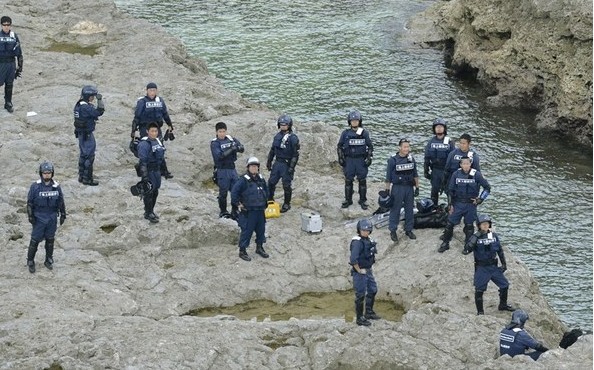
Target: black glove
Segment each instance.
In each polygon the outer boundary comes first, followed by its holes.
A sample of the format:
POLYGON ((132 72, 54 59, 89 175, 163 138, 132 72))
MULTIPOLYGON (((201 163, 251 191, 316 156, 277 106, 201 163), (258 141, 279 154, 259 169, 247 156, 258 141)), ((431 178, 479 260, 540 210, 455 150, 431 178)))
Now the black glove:
POLYGON ((506 264, 502 264, 500 267, 501 272, 504 273, 507 269, 507 268, 506 264))
POLYGON ((14 79, 21 78, 22 76, 22 69, 17 69, 15 73, 15 75, 14 79))
POLYGON ((414 196, 417 197, 418 197, 420 192, 419 187, 416 187, 414 191, 414 196))
POLYGON ((367 156, 365 159, 365 163, 366 167, 369 167, 370 166, 372 162, 372 158, 371 156, 367 156))
POLYGON ((30 214, 29 216, 28 214, 28 219, 31 225, 34 225, 35 223, 35 219, 34 215, 30 214))
POLYGON ((102 94, 98 93, 96 95, 97 100, 102 100, 102 94))
POLYGON ((293 177, 295 169, 290 167, 288 170, 288 172, 289 176, 293 177))
POLYGON ((476 198, 475 201, 476 205, 479 205, 483 203, 483 199, 479 198, 476 198))
POLYGON ((426 171, 424 173, 424 177, 429 180, 433 179, 432 178, 432 174, 430 172, 426 171))
POLYGON ((66 218, 66 214, 62 214, 61 213, 59 222, 60 226, 63 225, 64 221, 65 223, 66 218))
POLYGON ((34 225, 35 221, 35 219, 31 205, 27 205, 27 209, 28 219, 31 224, 34 225))
POLYGON ((148 174, 148 168, 146 164, 142 164, 141 162, 140 167, 140 171, 141 179, 143 182, 147 182, 149 181, 148 174))
POLYGON ((427 179, 431 180, 432 176, 432 175, 429 170, 429 165, 426 159, 426 163, 424 165, 424 177, 427 179))
POLYGON ((472 248, 467 244, 464 248, 462 252, 463 255, 467 255, 471 253, 472 252, 472 248))
POLYGON ((270 161, 268 161, 266 165, 266 169, 269 171, 273 170, 272 169, 272 162, 270 161))

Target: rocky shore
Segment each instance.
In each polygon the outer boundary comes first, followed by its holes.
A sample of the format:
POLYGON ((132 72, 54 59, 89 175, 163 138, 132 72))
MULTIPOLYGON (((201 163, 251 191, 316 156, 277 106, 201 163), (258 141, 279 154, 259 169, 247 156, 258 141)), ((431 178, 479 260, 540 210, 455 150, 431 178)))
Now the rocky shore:
MULTIPOLYGON (((556 346, 565 328, 547 303, 527 267, 507 250, 510 302, 530 312, 529 331, 551 349, 537 363, 527 358, 498 358, 498 334, 511 315, 497 311, 497 289, 491 285, 485 296, 486 316, 474 315, 471 256, 462 256, 461 231, 457 229, 451 251, 438 255, 438 230, 417 230, 418 239, 393 245, 385 228, 373 232, 380 251, 374 270, 380 289, 378 298, 396 303, 406 311, 400 322, 381 320, 368 329, 341 318, 245 321, 226 316, 203 318, 187 315, 190 311, 205 307, 229 306, 257 299, 268 299, 281 304, 303 293, 351 289, 348 261, 348 244, 355 231, 343 224, 368 213, 354 207, 341 211, 342 178, 334 153, 340 129, 318 122, 296 122, 303 152, 296 173, 293 209, 267 224, 269 259, 240 260, 237 255, 238 228, 232 220, 219 220, 209 147, 216 121, 223 120, 247 148, 239 164, 252 154, 264 159, 276 128, 277 113, 240 98, 239 94, 225 90, 200 60, 189 57, 180 42, 158 26, 121 14, 110 0, 92 2, 12 0, 4 7, 22 41, 25 60, 23 78, 15 82, 14 113, 1 112, 0 151, 5 175, 0 178, 0 233, 3 243, 0 261, 0 369, 258 369, 518 369, 590 369, 592 365, 592 334, 583 337, 566 351, 556 346), (178 137, 168 145, 168 165, 176 178, 164 181, 156 209, 162 220, 156 227, 142 218, 142 202, 129 194, 129 187, 137 181, 133 167, 135 159, 128 149, 128 134, 136 99, 143 94, 147 81, 155 81, 168 104, 178 137), (54 271, 39 266, 44 248, 38 254, 38 272, 30 275, 24 262, 31 229, 25 211, 27 190, 44 158, 53 161, 66 198, 68 218, 57 234, 54 271), (97 125, 96 187, 87 187, 76 182, 78 147, 73 134, 71 112, 82 85, 95 83, 104 97, 106 112, 97 125), (320 212, 324 221, 324 232, 311 235, 300 231, 300 212, 320 212)), ((384 166, 386 158, 376 158, 375 166, 384 166)), ((371 184, 372 192, 383 185, 371 184)))
POLYGON ((413 41, 427 46, 442 47, 446 54, 446 62, 454 74, 479 81, 490 95, 488 99, 490 104, 501 107, 512 106, 537 112, 536 123, 540 128, 565 134, 590 147, 592 142, 592 0, 512 0, 508 1, 492 0, 440 0, 409 22, 413 41))

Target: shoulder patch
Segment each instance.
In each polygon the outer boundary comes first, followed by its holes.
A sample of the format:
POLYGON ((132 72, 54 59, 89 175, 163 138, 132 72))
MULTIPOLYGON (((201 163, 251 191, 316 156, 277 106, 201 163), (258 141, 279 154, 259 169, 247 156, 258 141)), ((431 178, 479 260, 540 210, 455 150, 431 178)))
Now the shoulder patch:
POLYGON ((361 127, 359 127, 356 132, 357 135, 362 135, 364 131, 365 130, 361 127))
POLYGON ((156 102, 160 102, 161 101, 160 97, 157 96, 155 99, 156 102))
POLYGON ((40 184, 41 183, 41 179, 39 179, 34 183, 40 184))
POLYGON ((357 241, 361 240, 361 237, 359 236, 355 236, 351 239, 353 240, 357 240, 357 241))
POLYGON ((51 185, 55 188, 58 188, 60 185, 57 181, 53 180, 53 185, 51 185))
POLYGON ((144 136, 146 137, 143 137, 139 140, 147 141, 148 140, 148 136, 144 136))
POLYGON ((469 150, 467 154, 467 156, 471 159, 473 158, 474 152, 473 150, 469 150))
POLYGON ((471 169, 469 173, 471 176, 475 176, 475 175, 477 171, 476 169, 471 169))
POLYGON ((244 174, 243 177, 247 180, 249 181, 250 180, 250 176, 248 174, 244 174))
POLYGON ((233 142, 234 140, 231 135, 226 135, 226 139, 227 138, 231 141, 233 142))
POLYGON ((445 136, 443 142, 445 144, 449 144, 450 140, 451 139, 447 136, 445 136))

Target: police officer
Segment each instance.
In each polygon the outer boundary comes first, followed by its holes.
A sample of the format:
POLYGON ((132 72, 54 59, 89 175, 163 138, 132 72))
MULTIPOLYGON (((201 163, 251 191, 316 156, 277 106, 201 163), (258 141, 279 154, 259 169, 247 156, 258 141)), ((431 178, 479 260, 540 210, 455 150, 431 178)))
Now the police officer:
POLYGON ((443 118, 438 118, 434 120, 432 128, 434 135, 428 142, 425 148, 424 159, 424 177, 431 181, 431 198, 434 204, 438 206, 439 193, 443 179, 446 162, 449 155, 455 148, 454 143, 447 135, 447 123, 443 118))
POLYGON ((540 343, 536 341, 533 337, 524 330, 524 326, 529 317, 528 313, 523 310, 520 309, 513 311, 511 321, 500 333, 499 340, 500 354, 501 356, 506 355, 513 357, 517 355, 525 355, 529 356, 535 361, 545 352, 549 350, 540 343), (527 349, 534 349, 534 351, 526 353, 527 349))
MULTIPOLYGON (((136 131, 138 130, 141 138, 142 137, 146 136, 148 124, 154 122, 158 123, 158 137, 163 145, 163 135, 161 129, 164 122, 168 125, 168 130, 171 134, 174 129, 165 102, 163 98, 157 96, 157 85, 153 82, 149 82, 146 87, 146 95, 138 99, 134 115, 131 132, 131 138, 134 139, 136 131)), ((173 178, 173 176, 169 171, 164 158, 161 165, 161 174, 167 179, 173 178)))
POLYGON ((143 137, 138 144, 139 170, 143 182, 150 182, 152 185, 152 192, 143 196, 144 206, 144 218, 148 220, 152 223, 159 223, 159 216, 154 213, 154 209, 158 195, 158 191, 161 185, 161 165, 165 155, 165 148, 158 137, 159 133, 159 128, 158 123, 152 122, 147 127, 147 136, 143 137))
POLYGON ((250 157, 247 161, 247 172, 236 181, 231 191, 231 203, 233 207, 237 207, 240 211, 238 222, 241 230, 239 244, 239 257, 246 261, 251 261, 251 257, 248 255, 246 250, 248 246, 253 232, 255 231, 256 235, 256 253, 265 258, 270 257, 263 248, 263 244, 266 240, 265 235, 265 210, 267 206, 268 190, 266 182, 263 176, 259 173, 260 163, 256 157, 250 157))
POLYGON ((449 249, 449 244, 453 236, 453 230, 455 225, 459 224, 463 216, 465 225, 463 230, 465 235, 465 244, 473 234, 474 230, 473 224, 477 218, 477 205, 481 204, 488 196, 490 192, 490 186, 479 170, 471 168, 471 161, 469 157, 462 157, 460 160, 460 169, 454 172, 450 178, 447 192, 449 212, 448 220, 443 235, 443 241, 438 250, 441 253, 449 249), (479 191, 482 186, 483 189, 479 197, 479 191))
POLYGON ((480 171, 479 155, 474 149, 470 148, 471 138, 469 134, 465 133, 460 136, 459 140, 458 147, 449 153, 446 161, 441 188, 441 192, 446 191, 451 175, 461 166, 459 165, 461 157, 469 157, 471 164, 471 168, 480 171))
POLYGON ((215 124, 216 137, 212 139, 210 147, 214 163, 216 182, 219 188, 218 202, 220 210, 219 217, 226 218, 235 218, 239 215, 237 208, 232 208, 232 214, 227 213, 227 194, 232 188, 238 177, 235 167, 235 162, 237 159, 237 153, 244 153, 244 147, 238 139, 234 138, 227 134, 227 125, 223 122, 219 122, 215 124))
POLYGON ((279 131, 274 137, 272 145, 268 155, 267 164, 267 170, 271 171, 268 185, 269 195, 268 200, 273 201, 276 184, 282 179, 284 195, 284 201, 280 211, 282 214, 291 209, 292 190, 291 186, 294 175, 295 168, 299 158, 300 143, 298 137, 292 132, 293 120, 289 115, 283 114, 277 119, 277 127, 279 131), (276 156, 274 164, 273 161, 276 156))
POLYGON ((11 30, 12 21, 10 17, 6 16, 2 16, 0 19, 1 26, 2 28, 0 32, 0 86, 4 85, 5 99, 4 108, 11 113, 14 111, 12 101, 13 85, 14 79, 21 77, 23 66, 23 58, 19 39, 16 33, 11 30), (14 64, 16 56, 18 66, 14 64))
POLYGON ((338 161, 343 168, 345 179, 345 200, 342 204, 342 208, 347 208, 354 203, 352 201, 354 190, 354 178, 357 177, 359 189, 359 204, 363 210, 368 209, 367 198, 366 196, 367 192, 366 180, 368 169, 372 162, 373 152, 373 145, 368 131, 362 128, 362 116, 359 111, 355 110, 349 113, 347 117, 347 121, 349 128, 342 133, 337 146, 338 161))
POLYGON ((35 264, 34 259, 40 242, 45 238, 45 249, 46 253, 44 265, 51 270, 53 269, 53 255, 55 235, 57 228, 57 220, 59 215, 59 225, 63 224, 66 218, 66 213, 63 193, 57 181, 53 180, 54 174, 54 165, 50 162, 46 161, 40 164, 39 171, 40 179, 33 183, 30 188, 27 201, 27 209, 28 219, 32 226, 31 240, 28 248, 27 261, 27 265, 30 273, 35 273, 35 264))
POLYGON ((404 205, 405 215, 405 235, 411 239, 417 239, 412 230, 414 226, 414 197, 419 195, 419 182, 416 163, 410 151, 410 141, 405 138, 399 140, 399 152, 395 155, 388 159, 385 183, 386 189, 390 193, 393 200, 389 218, 389 228, 392 241, 398 242, 397 229, 400 218, 400 210, 404 205))
POLYGON ((352 238, 350 246, 350 264, 352 267, 351 272, 355 294, 356 324, 362 326, 368 326, 372 324, 367 320, 377 320, 381 318, 375 313, 373 309, 375 298, 377 291, 377 285, 373 274, 372 267, 375 262, 375 255, 377 252, 376 243, 373 239, 369 238, 373 228, 371 221, 367 219, 362 219, 357 224, 357 236, 352 238))
POLYGON ((478 315, 484 315, 483 302, 483 294, 486 290, 489 281, 493 281, 499 288, 499 294, 500 298, 498 310, 503 311, 513 311, 513 308, 507 304, 509 283, 504 274, 507 269, 504 253, 498 235, 491 231, 492 223, 490 216, 485 214, 478 216, 478 231, 470 237, 464 248, 463 253, 466 255, 474 251, 475 272, 474 275, 475 297, 475 303, 478 315), (497 255, 502 266, 498 268, 498 262, 497 255))
POLYGON ((78 167, 78 181, 86 185, 95 186, 99 183, 93 179, 93 168, 95 157, 96 143, 93 132, 94 132, 98 118, 104 113, 105 109, 101 94, 98 91, 96 87, 89 85, 85 85, 82 89, 80 98, 75 105, 74 110, 74 119, 75 135, 78 140, 80 153, 78 167), (97 108, 92 104, 97 98, 97 108))

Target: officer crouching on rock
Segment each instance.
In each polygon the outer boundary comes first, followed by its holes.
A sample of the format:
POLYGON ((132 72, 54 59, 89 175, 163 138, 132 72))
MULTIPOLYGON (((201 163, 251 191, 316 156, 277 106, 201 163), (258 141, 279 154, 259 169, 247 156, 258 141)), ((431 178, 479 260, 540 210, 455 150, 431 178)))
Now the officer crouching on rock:
POLYGON ((375 240, 369 238, 373 228, 371 221, 367 219, 362 219, 357 224, 357 236, 352 238, 350 246, 350 264, 352 267, 351 274, 353 278, 353 284, 355 292, 355 301, 356 323, 361 326, 367 326, 371 325, 370 320, 377 320, 381 318, 375 313, 373 309, 375 298, 377 291, 377 285, 373 274, 372 267, 375 262, 375 255, 377 252, 375 240))
POLYGON ((54 175, 54 167, 52 163, 47 161, 42 163, 39 168, 39 173, 40 179, 32 184, 28 193, 27 208, 28 220, 33 225, 30 243, 28 248, 27 263, 28 268, 31 273, 35 273, 35 264, 34 260, 40 241, 45 239, 45 249, 46 253, 44 265, 51 270, 53 269, 53 255, 55 235, 57 228, 57 220, 59 215, 59 225, 63 224, 66 218, 66 213, 63 193, 58 183, 53 179, 54 175))
POLYGON ((152 223, 159 223, 159 216, 154 211, 154 209, 158 195, 158 190, 161 184, 161 165, 164 159, 165 153, 165 148, 158 137, 159 131, 158 123, 154 122, 148 125, 147 135, 141 139, 138 145, 139 171, 143 182, 150 182, 152 185, 152 192, 143 196, 144 206, 144 218, 148 220, 152 223))
POLYGON ((99 183, 93 179, 93 168, 95 157, 96 143, 93 132, 95 131, 96 123, 99 117, 103 115, 105 108, 102 100, 102 96, 94 86, 86 85, 81 89, 81 96, 75 105, 74 110, 74 118, 75 136, 78 140, 80 153, 78 165, 78 181, 86 185, 95 186, 99 183), (97 98, 97 108, 92 104, 97 98))
POLYGON ((265 209, 267 208, 268 190, 266 182, 263 176, 259 173, 260 167, 260 161, 255 157, 250 157, 247 161, 247 172, 237 180, 232 189, 231 194, 231 203, 233 207, 237 207, 240 211, 238 221, 241 230, 239 244, 239 257, 246 261, 251 261, 251 257, 248 255, 246 250, 248 246, 253 232, 255 231, 256 235, 256 253, 265 258, 270 257, 264 250, 263 245, 266 240, 265 235, 265 209))
POLYGON ((478 218, 478 231, 470 237, 464 248, 463 253, 466 255, 474 251, 474 257, 475 271, 474 275, 475 297, 475 303, 477 310, 477 315, 484 315, 483 302, 483 294, 487 289, 488 282, 493 281, 499 288, 499 294, 500 298, 498 310, 503 311, 513 311, 514 309, 507 303, 509 283, 504 274, 507 269, 505 256, 497 233, 491 232, 492 221, 489 215, 480 215, 478 218), (502 266, 498 268, 498 264, 497 255, 502 266))
POLYGON ((513 312, 511 322, 502 330, 501 330, 499 338, 500 355, 508 355, 512 357, 519 355, 525 355, 530 356, 533 360, 537 360, 543 353, 549 350, 540 343, 536 341, 533 337, 524 330, 525 323, 529 318, 528 313, 523 310, 519 309, 513 312), (526 349, 534 349, 534 351, 526 353, 526 349))

